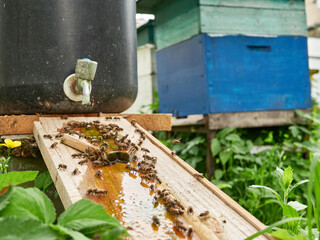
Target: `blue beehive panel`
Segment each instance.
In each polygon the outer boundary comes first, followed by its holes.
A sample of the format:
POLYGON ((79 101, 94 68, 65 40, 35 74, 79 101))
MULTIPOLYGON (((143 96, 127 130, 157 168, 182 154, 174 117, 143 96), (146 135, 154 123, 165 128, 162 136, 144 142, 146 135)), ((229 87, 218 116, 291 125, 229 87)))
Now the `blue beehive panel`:
POLYGON ((260 37, 238 36, 211 37, 206 34, 201 34, 195 37, 157 52, 157 64, 159 87, 160 112, 171 112, 178 116, 184 116, 192 114, 201 114, 227 112, 233 112, 271 110, 284 110, 311 107, 310 86, 307 58, 307 43, 305 37, 293 37, 289 36, 279 37, 260 37))
POLYGON ((208 78, 210 109, 210 113, 267 110, 281 110, 311 107, 310 86, 307 49, 307 38, 286 36, 282 37, 258 37, 236 36, 210 37, 206 35, 206 43, 207 55, 206 62, 208 78))
POLYGON ((204 74, 206 70, 203 59, 203 35, 199 35, 189 40, 161 50, 156 53, 158 88, 160 107, 160 112, 170 112, 181 116, 185 116, 191 114, 204 113, 208 113, 209 108, 207 83, 206 82, 204 74))

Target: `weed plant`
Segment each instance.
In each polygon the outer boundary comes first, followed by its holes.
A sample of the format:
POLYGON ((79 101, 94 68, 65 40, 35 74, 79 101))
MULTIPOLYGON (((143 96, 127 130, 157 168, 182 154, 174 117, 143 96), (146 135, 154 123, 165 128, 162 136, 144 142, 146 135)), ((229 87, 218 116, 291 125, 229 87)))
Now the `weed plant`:
MULTIPOLYGON (((283 220, 283 204, 292 201, 307 205, 307 185, 302 185, 287 192, 281 203, 273 193, 263 188, 250 188, 250 186, 255 185, 267 186, 279 194, 283 191, 283 187, 278 180, 279 178, 279 171, 284 170, 289 168, 292 173, 292 182, 295 184, 310 178, 310 157, 313 153, 320 152, 320 123, 319 112, 305 113, 297 110, 297 115, 302 118, 301 124, 293 124, 289 126, 267 128, 243 129, 229 128, 218 131, 215 139, 213 139, 210 146, 216 161, 216 165, 215 174, 210 180, 246 209, 267 225, 283 220)), ((206 138, 205 134, 187 133, 172 133, 158 132, 154 135, 170 148, 176 151, 178 155, 193 167, 200 172, 205 172, 206 138), (181 144, 174 144, 172 139, 181 139, 181 144)))

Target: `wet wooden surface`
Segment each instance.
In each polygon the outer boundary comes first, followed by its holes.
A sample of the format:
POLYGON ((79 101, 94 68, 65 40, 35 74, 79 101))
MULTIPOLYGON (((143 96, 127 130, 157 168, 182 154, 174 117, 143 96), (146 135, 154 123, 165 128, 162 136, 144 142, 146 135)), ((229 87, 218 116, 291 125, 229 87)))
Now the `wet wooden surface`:
MULTIPOLYGON (((63 124, 71 120, 90 122, 98 118, 71 118, 64 120, 57 118, 40 118, 40 122, 35 122, 34 135, 65 208, 82 198, 87 198, 104 205, 107 212, 117 218, 123 225, 127 227, 130 234, 136 239, 243 239, 265 226, 234 202, 230 206, 229 198, 207 180, 207 182, 197 175, 195 170, 189 169, 181 159, 170 154, 169 150, 159 144, 149 133, 145 132, 147 137, 141 147, 149 149, 150 155, 157 157, 156 169, 162 182, 156 186, 157 190, 168 189, 175 198, 182 203, 185 208, 192 206, 194 213, 190 214, 185 213, 177 218, 187 227, 192 227, 194 231, 191 237, 187 237, 186 231, 179 231, 174 227, 173 216, 167 212, 161 201, 154 201, 155 192, 149 188, 154 183, 141 178, 141 174, 126 169, 126 163, 117 163, 110 166, 94 167, 91 161, 81 166, 77 163, 82 160, 70 156, 78 151, 59 143, 55 148, 49 148, 54 142, 59 142, 53 138, 52 140, 44 138, 43 135, 48 134, 54 135, 58 133, 57 129, 61 128, 63 124), (93 188, 108 190, 107 195, 100 195, 88 194, 88 190, 93 188), (199 214, 209 210, 209 218, 199 219, 199 214), (156 226, 151 219, 155 216, 159 217, 160 225, 156 226), (101 180, 94 175, 98 170, 102 170, 101 180), (67 169, 58 170, 59 164, 65 164, 67 169), (81 172, 75 175, 71 174, 76 167, 81 172), (208 183, 215 187, 208 187, 208 183), (243 209, 238 212, 236 208, 243 209), (242 214, 249 214, 249 217, 242 214)), ((102 124, 115 123, 125 130, 123 134, 129 134, 129 139, 133 142, 137 142, 139 137, 134 128, 126 119, 114 120, 105 120, 105 118, 99 118, 102 124)), ((144 153, 139 150, 136 154, 139 160, 144 153)), ((262 236, 256 239, 267 239, 262 236)), ((132 162, 133 166, 138 163, 132 162)))

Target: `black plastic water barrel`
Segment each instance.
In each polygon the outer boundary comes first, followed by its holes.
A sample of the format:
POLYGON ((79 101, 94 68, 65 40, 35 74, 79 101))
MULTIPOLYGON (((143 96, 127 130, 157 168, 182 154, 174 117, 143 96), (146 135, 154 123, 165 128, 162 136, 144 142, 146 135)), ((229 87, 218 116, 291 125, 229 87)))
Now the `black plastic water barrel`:
POLYGON ((0 114, 65 113, 114 112, 124 111, 132 105, 136 97, 137 92, 136 47, 136 27, 135 23, 136 0, 0 0, 0 114), (98 62, 96 76, 92 83, 92 89, 91 96, 93 104, 89 105, 83 105, 79 102, 70 101, 63 91, 64 79, 75 71, 76 59, 89 58, 98 62))

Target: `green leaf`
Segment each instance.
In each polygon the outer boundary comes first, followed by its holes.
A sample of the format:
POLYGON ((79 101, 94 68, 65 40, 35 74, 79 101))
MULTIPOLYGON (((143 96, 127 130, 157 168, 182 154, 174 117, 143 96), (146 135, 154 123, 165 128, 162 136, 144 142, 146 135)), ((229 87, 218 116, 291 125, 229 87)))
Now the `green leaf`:
POLYGON ((86 199, 82 199, 70 206, 67 210, 62 213, 58 219, 58 224, 65 227, 75 230, 79 230, 105 224, 109 225, 111 227, 122 227, 122 226, 117 219, 107 214, 103 206, 99 204, 94 203, 86 199))
POLYGON ((255 188, 261 188, 271 192, 275 195, 277 199, 281 202, 281 198, 279 194, 274 190, 269 187, 265 186, 257 185, 252 185, 248 187, 255 188))
POLYGON ((234 133, 233 133, 229 135, 225 138, 225 139, 229 141, 242 141, 238 134, 234 133))
POLYGON ((119 228, 115 228, 111 230, 106 232, 101 236, 100 240, 114 240, 123 239, 119 237, 123 232, 123 229, 119 228))
POLYGON ((242 154, 246 154, 248 152, 246 146, 245 146, 243 141, 236 141, 238 142, 234 142, 232 145, 231 150, 235 153, 242 154))
POLYGON ((43 224, 39 221, 34 219, 26 219, 14 217, 6 217, 4 218, 0 218, 0 236, 1 240, 24 240, 28 239, 37 240, 55 240, 59 238, 59 234, 52 230, 47 226, 43 224))
POLYGON ((9 200, 12 195, 13 189, 15 187, 11 186, 10 186, 6 193, 2 195, 0 195, 0 210, 1 210, 6 207, 6 206, 9 202, 9 200))
POLYGON ((291 168, 292 167, 289 167, 285 169, 283 175, 282 179, 283 183, 284 190, 287 190, 290 186, 293 180, 293 172, 291 168))
POLYGON ((219 157, 223 165, 225 165, 231 157, 231 152, 220 152, 219 155, 219 157))
POLYGON ((5 186, 12 185, 18 185, 26 182, 33 181, 36 177, 38 173, 38 171, 23 171, 19 172, 17 171, 13 171, 5 174, 1 174, 0 177, 0 190, 2 190, 5 186))
POLYGON ((77 240, 89 240, 91 239, 86 237, 86 236, 79 232, 71 230, 71 229, 66 228, 59 225, 50 225, 50 227, 53 231, 54 230, 61 235, 66 236, 70 236, 72 239, 77 240))
POLYGON ((223 177, 224 172, 220 169, 216 169, 214 173, 216 179, 219 180, 223 177))
POLYGON ((290 188, 288 194, 297 187, 301 185, 302 184, 309 182, 309 180, 307 179, 303 180, 302 180, 297 183, 290 188))
POLYGON ((49 187, 53 185, 53 182, 50 175, 48 171, 45 171, 37 176, 34 181, 34 186, 38 188, 44 192, 46 192, 46 191, 49 187))
POLYGON ((281 184, 281 182, 283 178, 284 171, 281 169, 277 167, 276 168, 276 174, 279 181, 281 184))
POLYGON ((298 202, 299 201, 289 201, 287 205, 291 206, 293 208, 297 211, 300 211, 307 208, 307 206, 298 202))
POLYGON ((297 126, 290 126, 289 128, 291 132, 293 137, 296 138, 298 137, 300 132, 297 126))
POLYGON ((0 212, 0 216, 14 216, 22 218, 30 218, 39 220, 43 223, 49 224, 54 222, 56 218, 55 208, 49 198, 42 192, 36 188, 29 188, 25 189, 20 187, 16 187, 10 199, 9 200, 9 204, 0 212))
POLYGON ((287 218, 289 219, 284 219, 272 224, 264 229, 252 235, 245 239, 246 240, 252 240, 257 237, 265 233, 267 233, 269 232, 274 228, 293 221, 305 221, 308 219, 304 218, 287 218))
POLYGON ((236 130, 236 128, 226 128, 221 130, 217 133, 216 138, 221 139, 223 139, 232 132, 236 130))
POLYGON ((299 217, 299 213, 294 208, 289 205, 284 205, 283 208, 283 215, 288 218, 297 217, 299 217))
POLYGON ((293 235, 293 236, 287 231, 289 230, 283 229, 279 229, 271 233, 272 236, 280 240, 307 240, 307 238, 303 235, 293 235))
POLYGON ((217 138, 213 138, 215 139, 212 139, 211 144, 211 149, 212 155, 213 157, 217 155, 221 150, 221 146, 219 140, 217 138))

